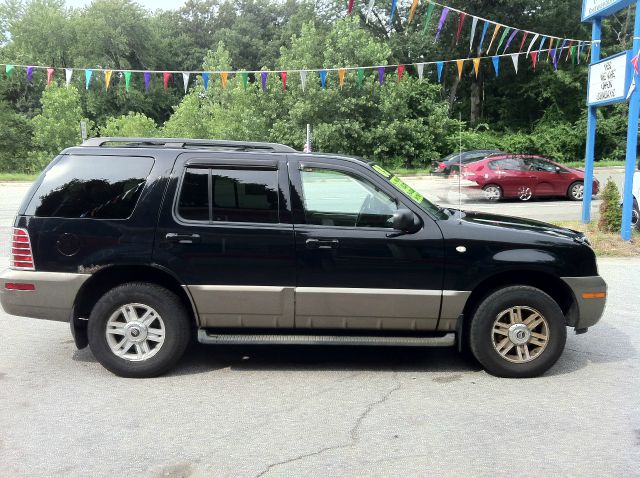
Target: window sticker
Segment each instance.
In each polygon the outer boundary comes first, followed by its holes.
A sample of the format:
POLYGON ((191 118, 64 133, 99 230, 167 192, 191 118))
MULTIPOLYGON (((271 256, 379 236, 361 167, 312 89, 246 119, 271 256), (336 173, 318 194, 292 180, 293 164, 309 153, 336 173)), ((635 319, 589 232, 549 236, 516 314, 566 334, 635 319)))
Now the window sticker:
POLYGON ((372 165, 373 169, 386 178, 391 178, 392 174, 380 166, 378 165, 372 165))
POLYGON ((390 182, 397 187, 402 191, 415 202, 419 204, 423 201, 424 197, 423 196, 401 180, 396 176, 391 176, 390 182))

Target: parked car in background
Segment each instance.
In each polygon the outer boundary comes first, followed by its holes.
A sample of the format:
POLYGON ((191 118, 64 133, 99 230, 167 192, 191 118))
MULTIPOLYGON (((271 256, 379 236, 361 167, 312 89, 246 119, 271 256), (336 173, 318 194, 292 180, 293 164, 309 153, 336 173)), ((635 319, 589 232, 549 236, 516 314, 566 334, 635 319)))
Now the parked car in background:
MULTIPOLYGON (((497 201, 504 198, 517 198, 523 201, 527 201, 534 197, 563 196, 575 201, 583 200, 584 193, 584 171, 567 167, 540 156, 527 155, 503 154, 492 156, 480 161, 464 166, 462 175, 465 179, 475 182, 484 191, 486 198, 492 201, 497 201)), ((597 194, 599 190, 599 180, 593 179, 593 195, 597 194)))
POLYGON ((640 207, 638 201, 640 197, 640 171, 636 171, 634 174, 632 191, 633 193, 633 199, 632 222, 632 227, 634 227, 640 231, 640 207))
POLYGON ((451 174, 455 174, 459 173, 460 163, 464 165, 469 164, 484 159, 489 156, 495 154, 502 154, 502 152, 497 150, 474 150, 460 153, 454 153, 432 164, 432 174, 448 176, 451 174))

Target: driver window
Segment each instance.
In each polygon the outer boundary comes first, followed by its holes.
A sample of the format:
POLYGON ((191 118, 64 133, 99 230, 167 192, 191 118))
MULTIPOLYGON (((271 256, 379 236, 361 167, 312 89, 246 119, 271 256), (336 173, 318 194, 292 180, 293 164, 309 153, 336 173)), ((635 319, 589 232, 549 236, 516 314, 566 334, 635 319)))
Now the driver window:
POLYGON ((397 202, 370 182, 350 173, 336 170, 313 168, 305 168, 300 171, 304 198, 305 218, 307 224, 330 226, 392 228, 392 220, 394 212, 399 208, 397 202))

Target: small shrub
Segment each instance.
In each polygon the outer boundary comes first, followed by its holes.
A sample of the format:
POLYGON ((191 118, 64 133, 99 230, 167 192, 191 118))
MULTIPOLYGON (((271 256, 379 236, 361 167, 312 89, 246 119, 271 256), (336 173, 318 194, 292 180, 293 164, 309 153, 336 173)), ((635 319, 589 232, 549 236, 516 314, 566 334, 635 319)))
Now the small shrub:
POLYGON ((620 205, 620 194, 616 185, 610 177, 609 177, 602 192, 602 199, 603 201, 600 207, 600 217, 598 223, 598 227, 600 231, 614 233, 619 231, 621 227, 622 212, 620 205))

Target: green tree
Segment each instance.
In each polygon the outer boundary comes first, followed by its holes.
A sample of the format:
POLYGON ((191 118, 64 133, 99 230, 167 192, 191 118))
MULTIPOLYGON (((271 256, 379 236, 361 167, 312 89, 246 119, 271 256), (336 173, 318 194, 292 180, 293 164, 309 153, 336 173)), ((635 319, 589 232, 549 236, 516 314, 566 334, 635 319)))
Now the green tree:
POLYGON ((32 169, 28 159, 28 153, 31 143, 32 128, 31 123, 24 115, 15 112, 6 100, 0 100, 0 136, 0 171, 7 172, 28 172, 32 169))
POLYGON ((598 227, 601 231, 613 233, 620 231, 621 227, 622 213, 620 195, 618 188, 611 178, 608 178, 601 195, 602 197, 602 203, 600 206, 600 217, 598 223, 598 227))
POLYGON ((151 118, 139 113, 129 112, 128 114, 115 118, 109 118, 104 126, 100 130, 100 136, 123 137, 151 137, 158 136, 158 131, 157 126, 151 118))

